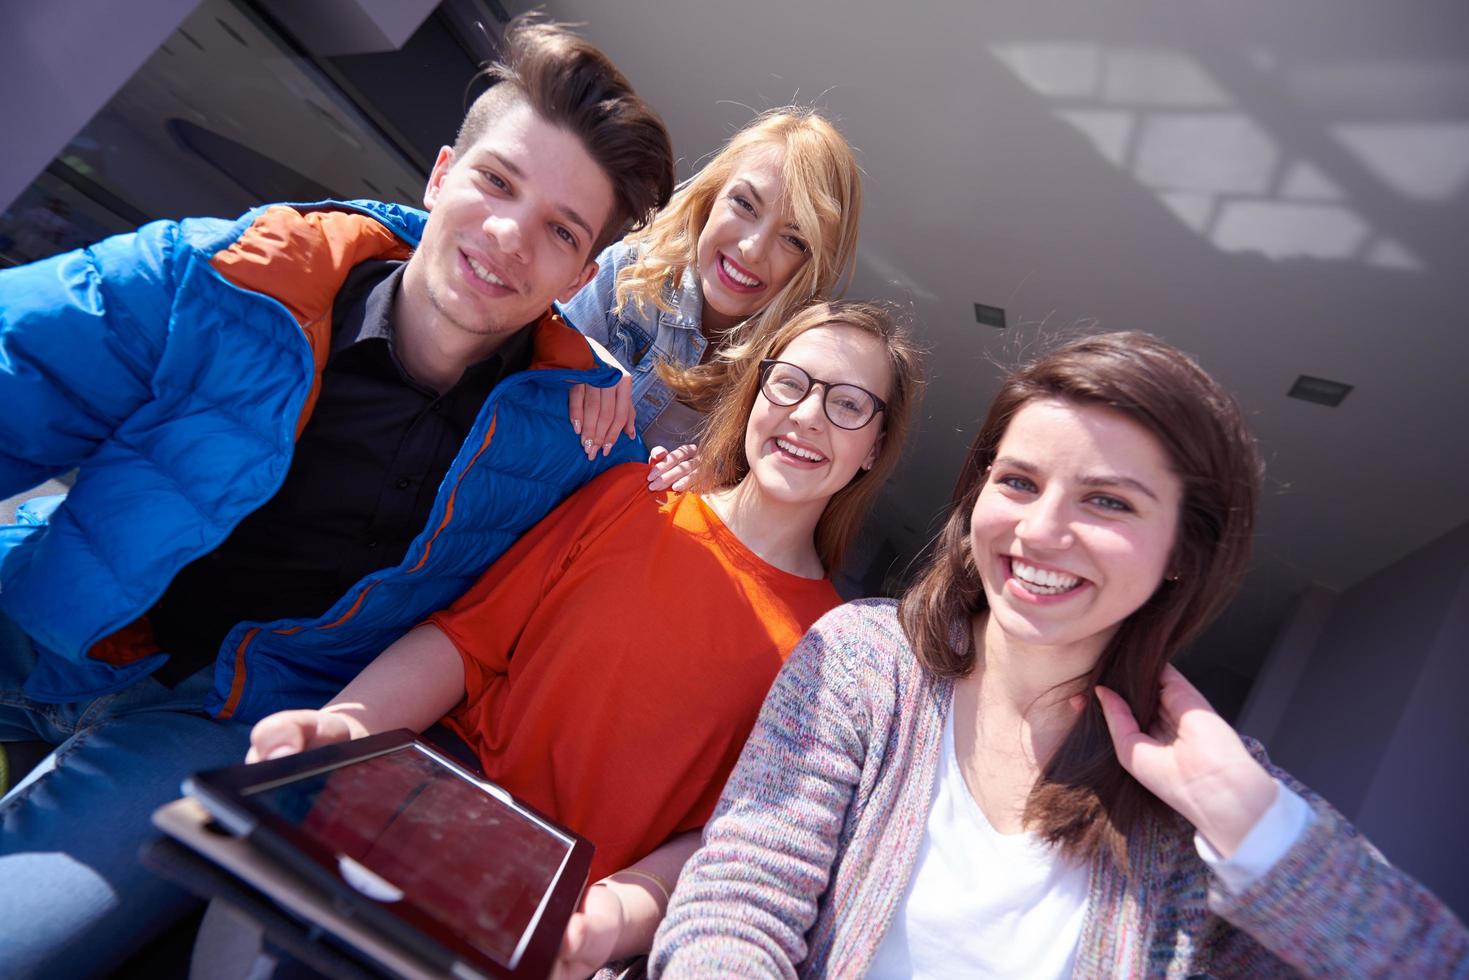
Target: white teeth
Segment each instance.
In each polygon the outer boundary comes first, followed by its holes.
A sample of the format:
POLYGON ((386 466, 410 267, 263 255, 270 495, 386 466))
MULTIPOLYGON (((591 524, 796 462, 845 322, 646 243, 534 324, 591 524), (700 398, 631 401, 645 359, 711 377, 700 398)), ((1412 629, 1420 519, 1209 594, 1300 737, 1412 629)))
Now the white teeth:
POLYGON ((472 258, 466 257, 468 263, 475 274, 481 280, 494 285, 505 287, 506 283, 472 258))
POLYGON ((784 451, 799 458, 815 462, 825 462, 825 457, 813 451, 800 447, 781 438, 777 438, 776 441, 777 446, 784 451))
POLYGON ((738 283, 747 287, 755 287, 761 285, 761 280, 746 275, 733 267, 732 263, 725 257, 721 256, 721 265, 728 276, 738 283))
POLYGON ((1037 568, 1012 558, 1010 562, 1012 574, 1031 591, 1041 594, 1059 594, 1075 588, 1082 580, 1078 577, 1059 572, 1037 568))

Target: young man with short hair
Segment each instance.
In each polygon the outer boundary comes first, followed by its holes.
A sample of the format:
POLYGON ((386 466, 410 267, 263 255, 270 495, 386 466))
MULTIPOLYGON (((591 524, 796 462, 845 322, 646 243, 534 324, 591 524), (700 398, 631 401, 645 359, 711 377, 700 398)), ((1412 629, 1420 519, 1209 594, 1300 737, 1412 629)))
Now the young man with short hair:
POLYGON ((152 810, 174 796, 188 773, 243 759, 250 722, 278 708, 319 704, 396 637, 459 595, 509 544, 578 485, 615 463, 642 457, 641 445, 623 438, 610 455, 588 459, 566 417, 567 388, 579 381, 606 388, 620 377, 548 308, 590 280, 600 248, 667 201, 673 182, 672 153, 664 125, 599 51, 554 25, 527 23, 510 29, 499 82, 472 107, 454 147, 441 149, 424 194, 425 213, 376 201, 259 208, 233 223, 203 218, 157 224, 0 275, 0 498, 77 466, 76 486, 45 527, 0 532, 0 741, 45 740, 58 749, 0 802, 0 920, 4 925, 3 973, 69 975, 115 965, 188 908, 187 897, 143 871, 135 858, 152 810))

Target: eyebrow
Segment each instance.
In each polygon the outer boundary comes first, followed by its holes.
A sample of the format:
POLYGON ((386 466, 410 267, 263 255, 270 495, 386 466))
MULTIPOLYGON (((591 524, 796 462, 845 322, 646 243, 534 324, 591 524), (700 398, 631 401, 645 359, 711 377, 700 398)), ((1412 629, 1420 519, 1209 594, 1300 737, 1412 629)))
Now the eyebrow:
MULTIPOLYGON (((762 208, 766 205, 763 198, 750 181, 745 178, 738 178, 736 184, 736 188, 741 187, 750 194, 762 208)), ((791 221, 786 223, 783 227, 799 233, 801 228, 796 222, 791 221)))
MULTIPOLYGON (((1133 478, 1119 475, 1104 474, 1084 476, 1077 481, 1083 486, 1097 488, 1107 488, 1124 487, 1134 489, 1157 502, 1159 499, 1156 493, 1145 484, 1133 478)), ((997 457, 993 465, 1008 467, 1030 474, 1037 474, 1038 468, 1032 464, 1013 457, 997 457)))
MULTIPOLYGON (((590 239, 595 239, 596 235, 588 221, 581 216, 577 211, 563 204, 557 203, 554 208, 570 222, 579 226, 590 239)), ((485 150, 486 154, 491 157, 514 178, 518 181, 525 181, 525 174, 516 164, 495 150, 485 150)))
POLYGON ((738 178, 736 187, 741 187, 752 196, 761 207, 765 207, 765 202, 762 196, 749 180, 742 178, 738 178))

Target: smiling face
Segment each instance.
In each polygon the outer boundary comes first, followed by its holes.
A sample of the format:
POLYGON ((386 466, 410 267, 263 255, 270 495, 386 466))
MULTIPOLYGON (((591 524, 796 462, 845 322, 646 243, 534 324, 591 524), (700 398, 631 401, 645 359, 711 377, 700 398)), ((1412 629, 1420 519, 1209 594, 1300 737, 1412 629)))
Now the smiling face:
POLYGON ((1176 536, 1183 488, 1158 440, 1138 423, 1111 409, 1046 398, 1027 403, 1012 417, 971 516, 970 545, 993 621, 1010 639, 1029 645, 1078 647, 1099 656, 1120 623, 1145 603, 1164 579, 1176 536))
POLYGON ((440 150, 423 199, 430 214, 421 242, 404 274, 402 299, 435 331, 501 338, 541 316, 554 299, 567 300, 596 273, 589 250, 614 209, 612 183, 574 135, 545 121, 525 102, 514 103, 458 156, 448 146, 440 150))
POLYGON ((698 239, 696 259, 705 311, 704 320, 725 329, 763 310, 810 258, 808 239, 794 223, 786 204, 785 183, 782 171, 783 153, 775 148, 746 154, 736 165, 729 180, 721 187, 698 239))
MULTIPOLYGON (((746 427, 744 449, 750 468, 749 477, 766 497, 788 503, 817 503, 822 504, 851 481, 860 469, 870 468, 876 460, 881 439, 883 417, 880 413, 862 429, 840 429, 827 418, 823 405, 826 387, 817 383, 797 405, 779 406, 757 393, 746 427)), ((885 400, 890 397, 892 381, 887 350, 882 339, 864 330, 841 323, 830 323, 802 332, 775 356, 781 361, 798 366, 811 376, 839 384, 857 385, 885 400)))

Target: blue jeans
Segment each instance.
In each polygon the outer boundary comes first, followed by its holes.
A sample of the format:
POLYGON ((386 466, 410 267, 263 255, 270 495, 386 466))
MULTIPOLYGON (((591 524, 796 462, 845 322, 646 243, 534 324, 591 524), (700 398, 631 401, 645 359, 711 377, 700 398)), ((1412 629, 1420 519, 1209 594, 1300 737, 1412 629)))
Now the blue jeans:
POLYGON ((195 899, 141 867, 138 849, 157 835, 149 820, 154 809, 179 796, 181 779, 194 772, 242 761, 248 746, 249 725, 212 720, 200 707, 212 680, 212 668, 201 671, 171 690, 148 677, 119 692, 74 704, 54 705, 32 701, 20 689, 36 660, 28 638, 6 618, 0 615, 0 741, 44 740, 56 749, 0 802, 0 976, 75 976, 107 973, 189 911, 195 899))

